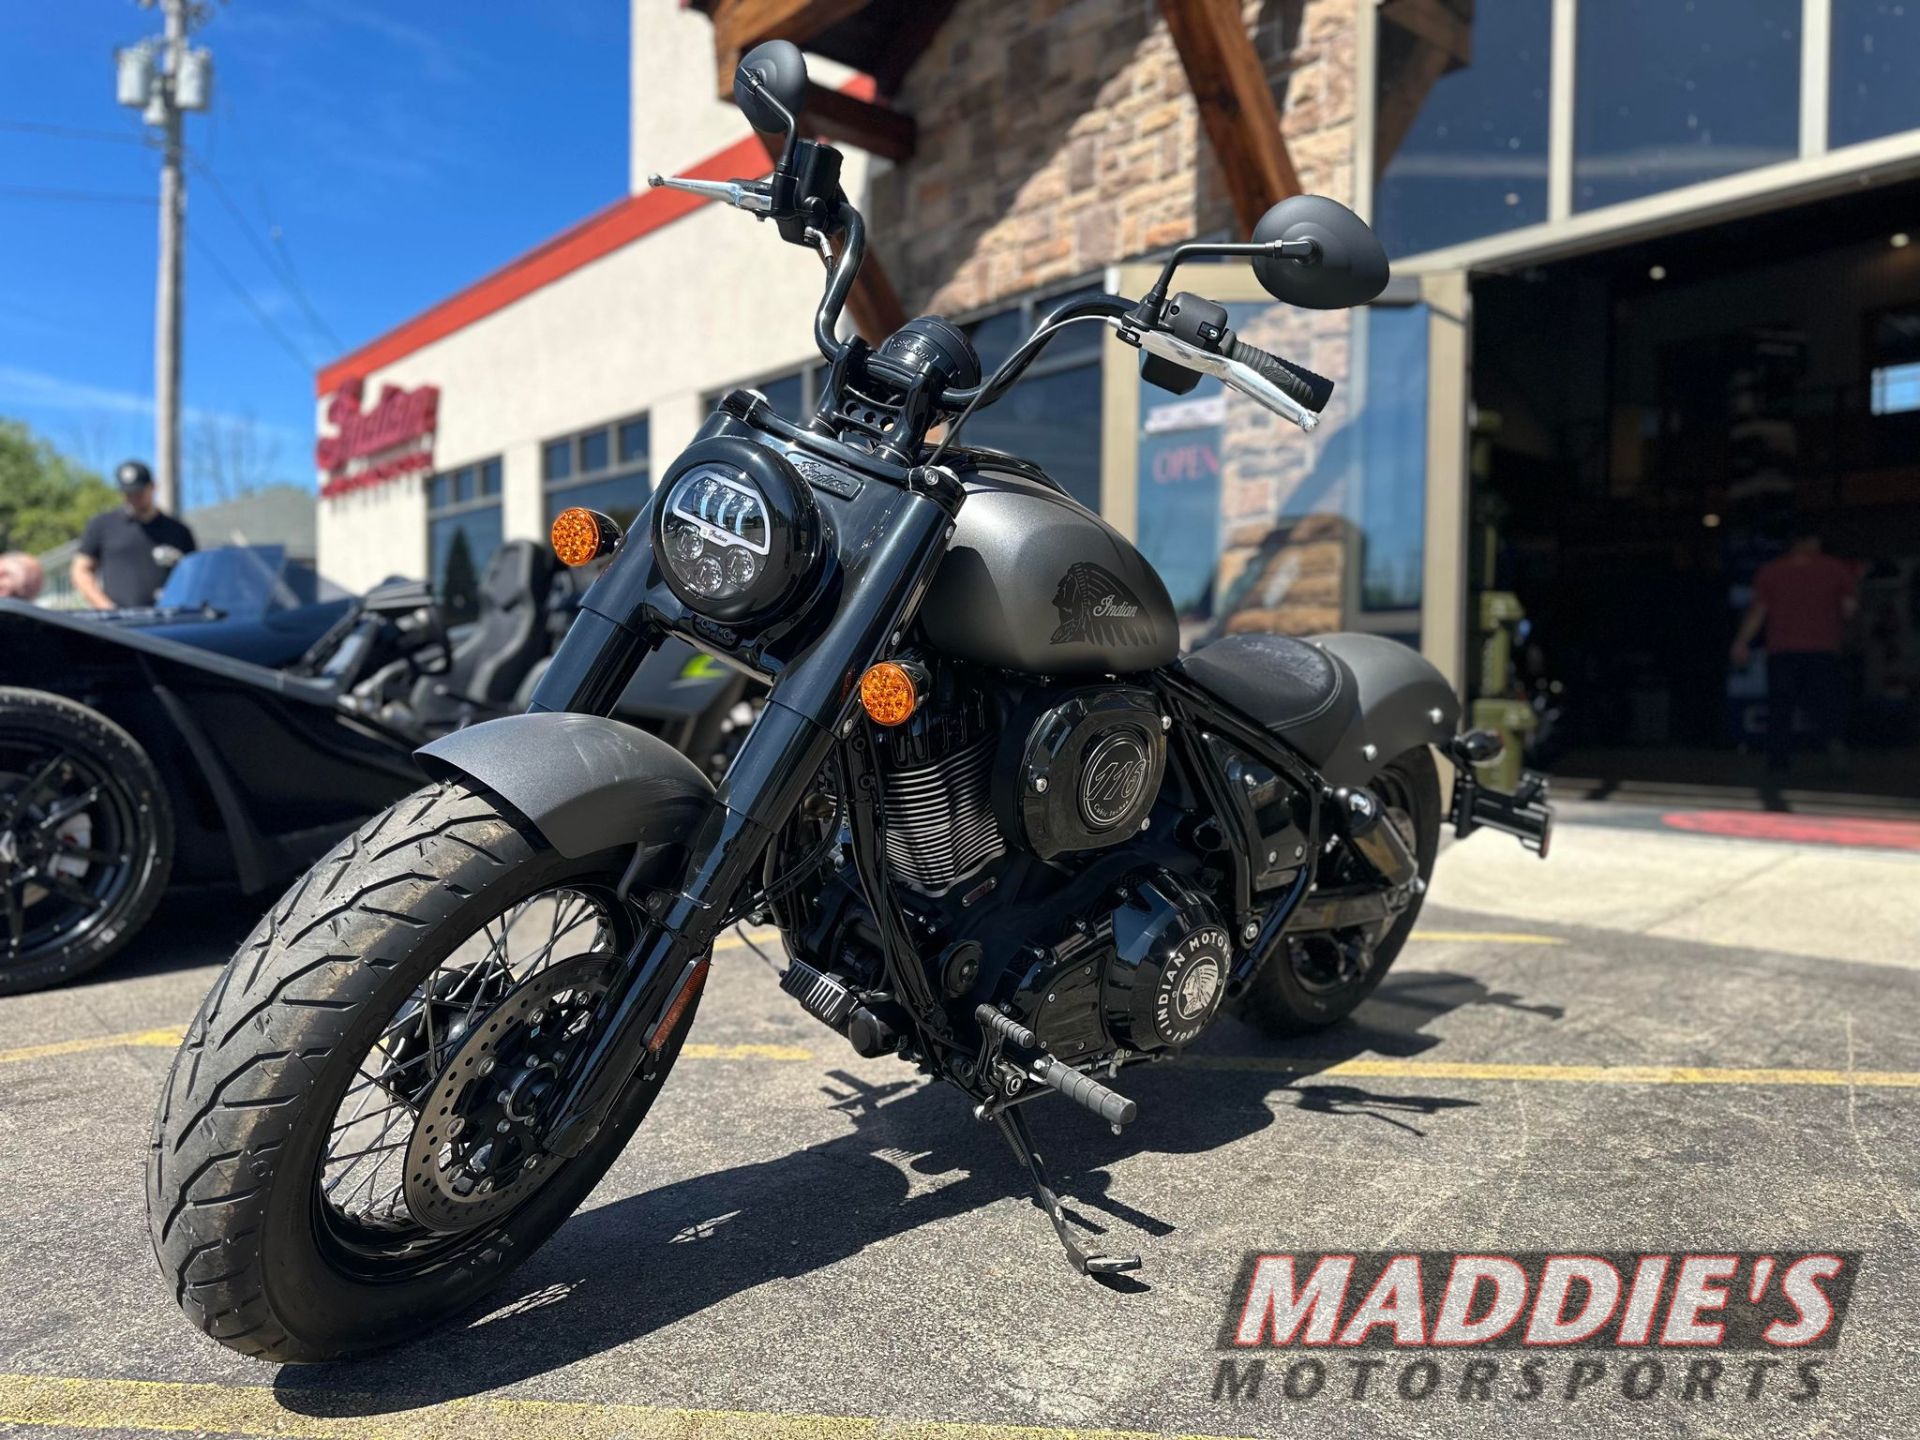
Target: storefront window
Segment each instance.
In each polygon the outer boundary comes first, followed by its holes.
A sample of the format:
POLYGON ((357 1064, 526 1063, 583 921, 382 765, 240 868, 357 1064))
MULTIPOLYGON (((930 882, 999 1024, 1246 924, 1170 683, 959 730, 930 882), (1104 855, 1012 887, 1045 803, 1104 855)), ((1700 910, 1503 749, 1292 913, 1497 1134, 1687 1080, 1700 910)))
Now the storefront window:
POLYGON ((479 614, 479 586, 487 565, 502 542, 501 491, 501 464, 497 458, 434 475, 428 482, 429 577, 448 625, 470 622, 479 614))
POLYGON ((1391 11, 1381 11, 1377 120, 1378 153, 1386 163, 1376 191, 1374 225, 1391 255, 1410 255, 1544 221, 1547 217, 1549 90, 1552 6, 1549 0, 1478 0, 1468 32, 1469 63, 1434 77, 1446 62, 1435 40, 1394 23, 1391 11))
POLYGON ((1343 381, 1319 428, 1309 435, 1208 378, 1180 397, 1141 381, 1141 428, 1137 483, 1136 543, 1167 584, 1189 645, 1210 634, 1249 630, 1299 634, 1339 628, 1361 613, 1386 617, 1376 624, 1417 632, 1423 570, 1428 310, 1423 306, 1376 308, 1355 312, 1338 333, 1287 307, 1260 302, 1229 305, 1230 322, 1247 343, 1332 371, 1343 381), (1342 351, 1365 359, 1364 386, 1339 376, 1334 360, 1342 351))
POLYGON ((1371 613, 1415 609, 1420 605, 1423 580, 1428 386, 1429 314, 1425 305, 1400 308, 1376 308, 1365 312, 1367 385, 1365 409, 1353 424, 1359 426, 1358 501, 1361 553, 1360 610, 1371 613))
POLYGON ((828 368, 823 362, 800 369, 784 372, 766 378, 741 382, 738 386, 730 385, 704 396, 704 403, 710 408, 716 405, 731 388, 745 388, 761 392, 776 413, 789 420, 803 421, 811 416, 826 380, 828 368))
MULTIPOLYGON (((1075 322, 1059 332, 1015 388, 994 404, 975 412, 962 431, 961 443, 1006 451, 1038 464, 1079 503, 1096 512, 1100 509, 1102 416, 1100 362, 1103 331, 1091 322, 1075 322)), ((1047 314, 1084 290, 1034 297, 963 326, 981 359, 984 374, 990 375, 1047 314)))
POLYGON ((1603 0, 1578 6, 1574 200, 1576 210, 1593 209, 1790 159, 1798 154, 1798 110, 1802 0, 1603 0))
POLYGON ((543 475, 548 523, 563 509, 580 505, 606 514, 624 527, 632 525, 650 494, 650 449, 647 417, 643 416, 600 426, 543 445, 543 475))
POLYGON ((1830 113, 1829 142, 1835 148, 1920 126, 1920 0, 1833 0, 1831 15, 1830 113))

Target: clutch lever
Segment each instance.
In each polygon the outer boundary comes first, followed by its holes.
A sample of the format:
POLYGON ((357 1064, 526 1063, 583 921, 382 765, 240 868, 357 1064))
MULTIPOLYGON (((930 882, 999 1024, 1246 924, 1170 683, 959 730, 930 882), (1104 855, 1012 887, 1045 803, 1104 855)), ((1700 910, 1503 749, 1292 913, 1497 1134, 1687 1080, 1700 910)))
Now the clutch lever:
POLYGON ((713 200, 759 215, 771 214, 772 202, 771 189, 761 182, 743 181, 711 181, 674 177, 664 177, 656 173, 648 175, 648 185, 653 188, 672 188, 713 200))
POLYGON ((1197 372, 1212 376, 1309 433, 1319 425, 1321 417, 1280 390, 1250 366, 1229 357, 1205 350, 1165 331, 1141 327, 1129 317, 1105 317, 1105 321, 1125 343, 1197 372))

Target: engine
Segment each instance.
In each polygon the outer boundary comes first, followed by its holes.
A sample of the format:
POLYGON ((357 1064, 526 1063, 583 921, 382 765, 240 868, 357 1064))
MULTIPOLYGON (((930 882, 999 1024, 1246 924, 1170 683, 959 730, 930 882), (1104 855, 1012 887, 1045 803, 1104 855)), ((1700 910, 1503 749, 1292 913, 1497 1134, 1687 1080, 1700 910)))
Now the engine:
MULTIPOLYGON (((967 666, 941 665, 931 675, 930 695, 906 725, 873 732, 883 805, 882 840, 886 865, 923 945, 935 992, 962 1015, 986 1000, 1034 1031, 1048 1053, 1070 1064, 1176 1049, 1192 1042, 1218 1014, 1234 961, 1231 933, 1207 891, 1213 881, 1182 817, 1191 806, 1169 787, 1166 726, 1153 691, 1121 684, 1037 688, 1009 704, 1001 681, 986 683, 967 666)), ((870 1054, 890 1047, 908 1024, 888 997, 871 916, 855 888, 837 884, 814 892, 813 922, 783 983, 816 1015, 870 1054)))
POLYGON ((1182 1047, 1194 1040, 1216 1017, 1233 963, 1231 936, 1214 905, 1180 877, 1162 871, 1127 881, 1112 896, 1112 907, 1100 920, 1084 921, 1050 947, 1034 947, 1010 1001, 1015 1016, 1034 1031, 1048 1051, 1068 1061, 1123 1050, 1151 1052, 1182 1047))

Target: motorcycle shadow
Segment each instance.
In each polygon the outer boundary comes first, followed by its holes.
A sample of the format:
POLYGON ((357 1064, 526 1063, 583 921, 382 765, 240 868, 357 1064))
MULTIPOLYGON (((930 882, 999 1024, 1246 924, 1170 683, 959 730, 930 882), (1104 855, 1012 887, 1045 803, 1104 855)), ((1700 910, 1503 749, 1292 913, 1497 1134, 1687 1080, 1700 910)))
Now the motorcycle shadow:
MULTIPOLYGON (((281 1369, 275 1387, 279 1401, 298 1414, 331 1418, 370 1417, 485 1392, 564 1368, 656 1332, 764 1284, 808 1277, 883 1241, 1029 1193, 1025 1174, 991 1128, 980 1125, 949 1088, 912 1078, 876 1085, 836 1069, 822 1087, 831 1105, 853 1123, 847 1134, 784 1155, 674 1181, 577 1214, 508 1284, 461 1321, 417 1343, 359 1361, 281 1369)), ((1381 1095, 1347 1083, 1315 1084, 1312 1075, 1355 1055, 1407 1056, 1441 1043, 1420 1028, 1459 1006, 1517 1002, 1466 977, 1430 972, 1389 979, 1352 1022, 1308 1041, 1270 1042, 1235 1022, 1222 1023, 1184 1062, 1126 1072, 1120 1084, 1140 1102, 1140 1118, 1118 1137, 1061 1103, 1045 1103, 1033 1113, 1041 1148, 1071 1214, 1084 1229, 1102 1233, 1094 1211, 1154 1236, 1177 1227, 1116 1195, 1110 1167, 1136 1154, 1201 1155, 1250 1137, 1273 1124, 1281 1096, 1315 1114, 1379 1118, 1420 1135, 1402 1116, 1431 1116, 1476 1103, 1455 1097, 1381 1095)), ((1035 1267, 1064 1265, 1040 1213, 1033 1211, 1017 1236, 1035 1267)))

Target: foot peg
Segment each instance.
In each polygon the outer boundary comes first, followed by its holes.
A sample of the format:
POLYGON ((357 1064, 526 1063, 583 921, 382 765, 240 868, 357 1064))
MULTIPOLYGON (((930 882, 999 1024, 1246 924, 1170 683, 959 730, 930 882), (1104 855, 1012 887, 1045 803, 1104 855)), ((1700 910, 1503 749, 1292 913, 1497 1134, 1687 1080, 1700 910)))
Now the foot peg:
POLYGON ((1002 1063, 1057 1092, 1099 1117, 1116 1130, 1132 1122, 1138 1114, 1135 1102, 1097 1080, 1050 1055, 1043 1053, 1033 1030, 984 1003, 975 1010, 976 1018, 987 1032, 1005 1043, 1036 1054, 1031 1061, 1004 1059, 1002 1063))
POLYGON ((1089 1250, 1072 1229, 1059 1198, 1051 1186, 1024 1116, 1017 1110, 1006 1110, 995 1115, 994 1119, 1008 1143, 1027 1170, 1038 1202, 1047 1215, 1065 1252, 1069 1263, 1077 1273, 1096 1276, 1121 1274, 1141 1269, 1141 1258, 1136 1254, 1111 1254, 1089 1250))
POLYGON ((790 958, 788 969, 779 977, 781 989, 796 999, 806 1011, 831 1029, 845 1033, 847 1021, 857 1003, 857 997, 836 977, 818 970, 804 961, 790 958))

